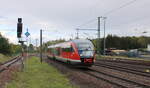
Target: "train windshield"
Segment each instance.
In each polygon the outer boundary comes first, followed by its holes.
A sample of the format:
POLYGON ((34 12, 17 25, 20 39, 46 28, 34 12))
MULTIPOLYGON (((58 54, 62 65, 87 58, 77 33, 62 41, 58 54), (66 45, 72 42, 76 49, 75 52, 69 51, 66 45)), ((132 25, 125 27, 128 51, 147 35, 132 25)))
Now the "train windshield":
POLYGON ((83 42, 85 43, 81 42, 83 43, 79 43, 77 44, 79 55, 82 57, 88 57, 86 58, 90 57, 93 57, 94 51, 94 47, 92 43, 90 42, 83 42))
POLYGON ((94 49, 94 48, 92 44, 90 43, 79 43, 77 44, 78 50, 93 51, 94 49))

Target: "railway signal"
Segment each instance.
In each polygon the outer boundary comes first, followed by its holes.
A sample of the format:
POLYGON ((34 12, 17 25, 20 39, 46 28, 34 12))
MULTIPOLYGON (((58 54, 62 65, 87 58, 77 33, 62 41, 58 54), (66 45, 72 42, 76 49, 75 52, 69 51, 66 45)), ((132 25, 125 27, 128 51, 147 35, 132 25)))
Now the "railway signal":
POLYGON ((22 26, 23 26, 22 22, 22 18, 18 18, 17 29, 17 37, 20 38, 21 38, 22 30, 22 26))
POLYGON ((24 50, 23 46, 25 41, 22 41, 21 38, 22 32, 22 28, 23 24, 22 23, 22 18, 18 18, 17 29, 17 38, 20 40, 17 42, 21 43, 22 49, 22 56, 21 63, 22 61, 22 66, 24 69, 24 65, 23 61, 24 57, 23 59, 24 54, 24 50))

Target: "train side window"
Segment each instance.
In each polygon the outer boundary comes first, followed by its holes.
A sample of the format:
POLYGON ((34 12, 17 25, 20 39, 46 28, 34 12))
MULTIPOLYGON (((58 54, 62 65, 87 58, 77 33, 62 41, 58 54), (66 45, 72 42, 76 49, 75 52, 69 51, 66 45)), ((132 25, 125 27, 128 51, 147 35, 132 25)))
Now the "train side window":
POLYGON ((74 51, 73 47, 68 47, 70 48, 62 48, 62 51, 65 52, 74 52, 74 51))
POLYGON ((69 52, 70 51, 69 48, 62 48, 62 51, 65 52, 69 52))

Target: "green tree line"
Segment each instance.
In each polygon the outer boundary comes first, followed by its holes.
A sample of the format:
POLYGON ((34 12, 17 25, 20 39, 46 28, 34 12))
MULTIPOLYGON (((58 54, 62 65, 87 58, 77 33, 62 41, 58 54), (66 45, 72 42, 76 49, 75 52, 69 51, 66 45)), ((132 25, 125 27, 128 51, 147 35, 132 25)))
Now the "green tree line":
POLYGON ((21 52, 21 46, 19 45, 11 44, 8 40, 8 39, 4 37, 0 34, 0 53, 4 54, 5 55, 10 55, 17 54, 21 52))
MULTIPOLYGON (((125 50, 134 49, 147 48, 147 45, 150 44, 150 37, 143 36, 137 37, 134 36, 130 37, 129 36, 125 37, 121 37, 114 35, 108 35, 105 40, 106 42, 106 48, 110 48, 123 49, 125 50)), ((101 42, 100 45, 102 51, 104 49, 103 45, 104 47, 104 39, 102 38, 100 40, 101 42)), ((95 45, 97 45, 97 39, 94 39, 92 40, 95 45)))
MULTIPOLYGON (((106 48, 111 48, 122 49, 127 50, 132 49, 136 49, 147 48, 147 45, 150 44, 150 37, 143 36, 137 37, 134 36, 130 37, 131 36, 121 37, 116 35, 112 35, 110 34, 106 37, 105 42, 106 40, 106 48)), ((55 44, 62 42, 64 42, 67 40, 63 39, 58 39, 60 40, 47 41, 49 42, 45 43, 44 44, 45 47, 43 48, 47 48, 47 46, 55 44)), ((99 46, 101 47, 100 50, 101 51, 105 50, 104 49, 104 39, 102 38, 101 37, 99 46)), ((98 42, 97 43, 98 39, 93 39, 91 40, 95 46, 96 51, 97 50, 98 42)))

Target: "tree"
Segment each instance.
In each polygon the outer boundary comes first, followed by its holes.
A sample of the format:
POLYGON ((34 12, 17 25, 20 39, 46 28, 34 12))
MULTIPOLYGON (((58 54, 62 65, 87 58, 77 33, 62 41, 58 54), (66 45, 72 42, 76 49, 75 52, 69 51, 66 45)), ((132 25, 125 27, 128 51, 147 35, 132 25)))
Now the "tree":
POLYGON ((6 55, 11 54, 11 46, 8 41, 8 39, 7 39, 0 34, 0 53, 5 54, 6 55))
POLYGON ((34 52, 34 47, 31 43, 29 46, 29 52, 34 52))
MULTIPOLYGON (((140 36, 142 37, 134 37, 136 36, 131 37, 127 36, 128 37, 121 37, 114 35, 108 35, 106 38, 106 48, 112 48, 123 49, 128 50, 129 49, 133 49, 146 48, 149 43, 150 45, 150 37, 140 36)), ((101 45, 102 48, 103 46, 103 42, 101 42, 102 47, 101 45)))
POLYGON ((12 48, 12 53, 14 54, 18 54, 22 52, 22 48, 21 45, 11 44, 12 48))

